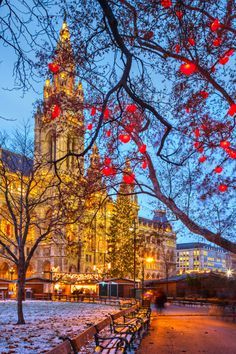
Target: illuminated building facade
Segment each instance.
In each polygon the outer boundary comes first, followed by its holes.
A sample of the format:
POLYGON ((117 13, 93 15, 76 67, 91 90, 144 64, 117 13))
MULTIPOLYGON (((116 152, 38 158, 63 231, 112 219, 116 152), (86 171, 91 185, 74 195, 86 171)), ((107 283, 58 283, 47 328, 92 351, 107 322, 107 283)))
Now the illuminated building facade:
POLYGON ((194 272, 207 272, 211 271, 216 272, 224 272, 228 269, 230 260, 229 253, 222 249, 218 247, 214 247, 204 243, 198 242, 188 243, 177 244, 177 273, 180 274, 194 272))

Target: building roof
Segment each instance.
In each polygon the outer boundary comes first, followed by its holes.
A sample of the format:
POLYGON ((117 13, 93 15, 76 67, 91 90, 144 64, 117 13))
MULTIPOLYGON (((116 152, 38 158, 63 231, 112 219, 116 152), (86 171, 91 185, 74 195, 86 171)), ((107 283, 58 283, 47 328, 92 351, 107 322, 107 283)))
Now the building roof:
POLYGON ((220 247, 216 247, 212 246, 209 244, 204 243, 200 242, 191 242, 189 243, 182 243, 175 245, 177 246, 177 250, 194 249, 201 249, 205 248, 210 249, 217 251, 222 251, 226 253, 227 251, 220 247))
POLYGON ((216 277, 218 278, 224 276, 221 274, 212 272, 208 272, 206 273, 187 273, 170 277, 167 279, 168 278, 163 279, 145 280, 144 282, 145 286, 151 286, 155 284, 160 284, 168 282, 168 283, 172 282, 176 282, 183 281, 187 279, 204 278, 212 277, 216 277))
POLYGON ((0 152, 1 160, 10 171, 14 173, 19 172, 26 176, 29 176, 33 168, 33 160, 23 155, 15 153, 11 151, 3 149, 2 148, 0 152))

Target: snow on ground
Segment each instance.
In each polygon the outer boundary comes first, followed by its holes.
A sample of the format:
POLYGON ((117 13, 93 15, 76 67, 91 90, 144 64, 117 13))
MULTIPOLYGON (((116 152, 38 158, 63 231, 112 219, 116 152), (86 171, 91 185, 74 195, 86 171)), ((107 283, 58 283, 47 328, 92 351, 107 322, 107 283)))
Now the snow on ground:
MULTIPOLYGON (((25 325, 16 325, 17 319, 17 303, 14 301, 0 301, 0 354, 43 354, 63 341, 58 337, 65 336, 74 337, 90 326, 104 319, 107 313, 114 313, 118 311, 118 307, 113 306, 89 303, 78 303, 43 301, 25 301, 24 304, 25 325)), ((82 353, 90 353, 92 348, 94 348, 94 343, 91 343, 82 353)))

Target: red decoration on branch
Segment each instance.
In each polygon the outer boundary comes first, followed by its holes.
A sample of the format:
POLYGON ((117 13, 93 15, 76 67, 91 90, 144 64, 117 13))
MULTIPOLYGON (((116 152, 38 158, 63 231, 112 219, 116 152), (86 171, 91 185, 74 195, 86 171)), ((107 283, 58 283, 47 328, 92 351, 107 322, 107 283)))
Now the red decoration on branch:
POLYGON ((128 143, 129 142, 131 138, 130 135, 126 134, 120 134, 119 136, 119 140, 124 143, 128 143))
POLYGON ((181 11, 177 11, 175 12, 177 17, 180 19, 182 19, 183 15, 183 12, 181 11))
POLYGON ((106 130, 105 133, 107 137, 110 137, 111 135, 111 130, 106 130))
POLYGON ((213 32, 217 31, 220 27, 221 26, 219 21, 220 20, 216 19, 211 23, 210 29, 211 27, 212 32, 213 32))
POLYGON ((186 113, 190 113, 190 108, 188 107, 185 108, 186 113))
POLYGON ((53 73, 58 73, 59 69, 59 65, 54 63, 49 63, 48 66, 49 70, 53 73))
POLYGON ((97 111, 96 107, 92 107, 91 112, 91 116, 95 116, 96 115, 96 111, 97 111))
POLYGON ((123 182, 125 182, 127 184, 133 184, 135 179, 135 175, 133 174, 129 175, 124 175, 123 178, 123 182))
POLYGON ((226 141, 220 141, 220 147, 221 147, 225 149, 225 148, 229 148, 230 144, 230 142, 226 141))
POLYGON ((202 153, 204 150, 204 148, 202 147, 200 147, 197 149, 199 153, 202 153))
POLYGON ((104 111, 104 117, 105 119, 109 119, 110 113, 110 111, 107 107, 104 111))
POLYGON ((224 65, 229 61, 229 57, 222 57, 224 58, 220 58, 219 61, 220 64, 224 65))
POLYGON ((88 131, 89 130, 92 130, 93 126, 92 122, 91 124, 90 122, 87 126, 88 131))
POLYGON ((195 45, 195 41, 194 38, 188 38, 188 41, 189 45, 194 46, 195 45))
POLYGON ((178 53, 180 52, 181 48, 179 44, 176 44, 175 47, 175 52, 178 53))
POLYGON ((144 169, 146 169, 148 165, 147 160, 144 160, 141 167, 144 169))
POLYGON ((229 148, 227 152, 228 154, 231 158, 236 159, 236 151, 234 151, 230 149, 229 148))
POLYGON ((194 142, 194 146, 195 148, 199 148, 200 147, 200 143, 201 142, 198 141, 194 142))
POLYGON ((196 138, 200 137, 200 131, 197 127, 194 131, 194 134, 196 138))
POLYGON ((60 116, 61 110, 59 106, 58 105, 54 105, 53 108, 52 113, 51 111, 51 115, 52 119, 54 119, 60 116))
POLYGON ((219 174, 220 173, 224 170, 223 169, 221 166, 217 166, 214 170, 214 172, 219 174))
POLYGON ((161 3, 161 4, 164 8, 168 8, 172 6, 172 4, 171 0, 162 0, 161 3))
POLYGON ((150 31, 149 31, 145 33, 143 37, 145 40, 149 40, 153 38, 154 34, 154 32, 150 31))
POLYGON ((200 91, 199 93, 204 99, 208 98, 209 94, 207 91, 200 91))
POLYGON ((111 175, 115 175, 116 174, 116 170, 114 168, 110 167, 105 167, 102 171, 103 175, 105 175, 107 177, 111 175))
POLYGON ((190 63, 185 63, 180 66, 180 71, 187 76, 189 76, 195 72, 196 70, 196 65, 193 63, 188 62, 190 63))
POLYGON ((137 106, 135 104, 132 104, 128 105, 126 109, 127 111, 127 112, 131 113, 135 113, 137 109, 137 106))
POLYGON ((141 153, 145 153, 146 151, 146 144, 141 144, 143 145, 139 146, 139 152, 141 153))
POLYGON ((236 51, 233 49, 231 49, 227 51, 226 52, 224 55, 225 56, 229 56, 234 55, 232 54, 236 51))
POLYGON ((199 160, 200 163, 204 163, 207 159, 207 157, 203 155, 203 156, 200 157, 199 160))
POLYGON ((111 159, 111 158, 106 157, 104 161, 104 165, 106 166, 110 166, 112 160, 111 159))
POLYGON ((216 47, 221 45, 222 41, 223 40, 219 37, 213 40, 213 45, 216 46, 216 47))
POLYGON ((232 104, 229 109, 227 113, 228 114, 231 116, 235 116, 233 115, 236 114, 236 104, 232 104))
POLYGON ((224 184, 221 184, 218 186, 218 190, 221 192, 226 192, 228 188, 228 186, 224 184))

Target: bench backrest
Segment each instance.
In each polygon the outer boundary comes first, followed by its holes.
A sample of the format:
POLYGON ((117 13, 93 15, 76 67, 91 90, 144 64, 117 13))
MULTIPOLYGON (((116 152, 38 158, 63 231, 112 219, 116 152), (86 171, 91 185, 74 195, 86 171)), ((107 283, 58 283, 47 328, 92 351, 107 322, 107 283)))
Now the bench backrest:
POLYGON ((65 340, 64 342, 58 345, 58 346, 51 350, 46 353, 48 354, 73 354, 74 352, 69 341, 70 340, 65 340))

